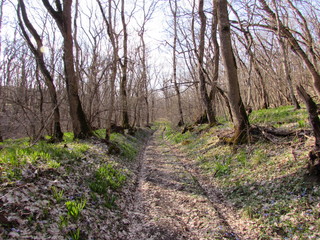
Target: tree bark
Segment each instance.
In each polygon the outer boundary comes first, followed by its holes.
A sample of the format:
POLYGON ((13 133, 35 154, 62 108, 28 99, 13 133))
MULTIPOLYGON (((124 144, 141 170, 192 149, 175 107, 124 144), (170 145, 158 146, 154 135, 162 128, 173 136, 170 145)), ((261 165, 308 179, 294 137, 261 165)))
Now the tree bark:
POLYGON ((84 112, 81 103, 78 93, 78 84, 79 80, 76 75, 74 67, 73 43, 72 30, 72 18, 71 14, 72 6, 72 0, 64 0, 62 7, 60 0, 55 0, 57 11, 52 7, 48 0, 42 0, 44 5, 50 14, 54 19, 63 37, 63 55, 64 67, 66 86, 69 104, 69 111, 72 122, 73 128, 74 138, 83 139, 92 136, 92 132, 91 128, 88 123, 84 112))
MULTIPOLYGON (((310 73, 312 75, 314 87, 318 95, 320 96, 320 75, 317 70, 313 63, 309 60, 308 56, 303 50, 300 46, 298 42, 287 27, 286 28, 280 20, 278 23, 278 30, 281 34, 283 37, 287 38, 291 46, 292 51, 301 57, 310 73)), ((268 5, 265 0, 258 0, 261 4, 263 9, 269 16, 273 21, 275 25, 276 23, 277 25, 277 18, 276 14, 272 11, 268 5)))
POLYGON ((294 92, 292 80, 290 75, 288 59, 288 55, 286 47, 284 42, 279 35, 279 39, 280 46, 282 50, 282 56, 283 62, 282 60, 283 69, 285 74, 285 78, 287 82, 290 94, 290 97, 292 105, 296 108, 294 109, 300 109, 300 106, 294 94, 294 92))
POLYGON ((219 76, 219 59, 220 55, 219 46, 217 35, 218 29, 218 15, 217 2, 214 0, 212 1, 213 7, 212 25, 211 32, 211 37, 213 48, 214 55, 213 60, 213 76, 211 80, 211 88, 209 97, 212 103, 214 101, 217 90, 217 84, 219 76))
MULTIPOLYGON (((1 0, 0 5, 0 52, 2 52, 2 30, 3 14, 3 8, 5 0, 1 0)), ((0 142, 3 142, 2 126, 3 124, 2 125, 1 113, 0 116, 0 142)), ((0 83, 0 97, 4 97, 2 95, 2 87, 0 83)), ((0 106, 0 113, 2 112, 3 106, 0 106)), ((2 105, 4 105, 3 103, 2 105)))
POLYGON ((204 67, 204 59, 205 41, 206 19, 206 17, 204 11, 204 2, 203 0, 199 0, 199 7, 198 11, 200 18, 201 25, 200 28, 200 42, 199 44, 197 56, 198 60, 198 70, 200 87, 200 91, 203 103, 204 103, 208 118, 209 124, 213 125, 217 124, 214 111, 207 90, 206 83, 206 79, 204 67))
POLYGON ((309 116, 309 121, 313 129, 315 137, 315 146, 317 150, 320 150, 320 121, 318 115, 318 109, 316 104, 312 99, 310 96, 300 84, 297 88, 298 93, 305 103, 306 105, 309 116))
POLYGON ((29 20, 26 10, 25 5, 23 0, 19 0, 18 5, 17 13, 20 27, 23 35, 31 51, 35 57, 38 66, 44 78, 49 91, 53 112, 53 130, 52 141, 63 141, 63 134, 61 129, 60 118, 60 113, 58 104, 58 100, 56 90, 52 76, 47 68, 44 60, 42 39, 33 26, 29 20), (27 28, 37 43, 37 47, 34 46, 25 29, 24 24, 27 28), (22 19, 20 18, 22 13, 22 19))
POLYGON ((313 150, 309 152, 309 171, 312 173, 320 174, 320 120, 318 116, 318 109, 316 104, 310 96, 301 85, 297 87, 297 91, 300 96, 303 100, 306 105, 309 117, 309 121, 312 127, 314 133, 315 139, 315 145, 313 150))
POLYGON ((229 99, 232 112, 235 131, 233 138, 231 139, 234 144, 244 143, 248 141, 249 123, 248 117, 246 113, 244 105, 241 98, 238 77, 237 72, 237 68, 232 48, 230 28, 227 6, 227 0, 215 0, 218 1, 219 30, 220 38, 220 43, 221 51, 227 76, 228 82, 229 99))
POLYGON ((117 67, 119 57, 118 56, 118 45, 117 43, 115 34, 112 23, 112 8, 111 3, 109 0, 108 11, 108 19, 106 16, 100 1, 98 0, 97 0, 99 7, 105 23, 107 27, 107 33, 109 37, 112 47, 112 52, 113 50, 112 57, 112 70, 110 78, 110 86, 109 99, 110 97, 109 111, 107 116, 106 125, 106 132, 105 139, 108 144, 110 142, 110 138, 112 122, 112 117, 114 112, 115 94, 115 84, 117 73, 118 68, 117 67))
POLYGON ((173 47, 172 58, 173 56, 173 80, 174 86, 177 96, 178 100, 178 104, 179 120, 178 125, 180 126, 184 125, 184 121, 182 107, 181 97, 180 90, 179 86, 177 82, 177 61, 176 57, 177 39, 177 10, 178 12, 177 0, 174 0, 174 6, 172 6, 172 0, 169 0, 169 1, 171 12, 173 15, 174 27, 173 25, 174 30, 173 47))
POLYGON ((127 76, 128 56, 128 41, 127 24, 125 20, 125 11, 124 9, 125 5, 124 0, 121 0, 121 18, 123 29, 123 61, 121 64, 122 75, 120 85, 121 109, 122 107, 122 127, 126 128, 127 129, 130 127, 129 122, 128 106, 127 95, 127 76))

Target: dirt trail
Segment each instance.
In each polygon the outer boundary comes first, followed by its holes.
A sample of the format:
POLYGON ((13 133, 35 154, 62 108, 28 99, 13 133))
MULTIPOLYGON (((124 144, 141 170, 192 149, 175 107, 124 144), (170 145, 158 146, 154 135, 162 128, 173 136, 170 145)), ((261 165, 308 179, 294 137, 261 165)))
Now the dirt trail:
POLYGON ((122 239, 139 240, 153 239, 157 240, 192 239, 244 239, 235 233, 219 209, 221 208, 219 199, 213 200, 214 196, 206 191, 200 184, 196 175, 187 166, 184 159, 178 156, 174 149, 163 140, 161 131, 157 131, 149 141, 141 160, 141 170, 135 194, 134 200, 131 205, 127 210, 126 215, 129 217, 124 221, 128 223, 128 227, 123 233, 122 239))

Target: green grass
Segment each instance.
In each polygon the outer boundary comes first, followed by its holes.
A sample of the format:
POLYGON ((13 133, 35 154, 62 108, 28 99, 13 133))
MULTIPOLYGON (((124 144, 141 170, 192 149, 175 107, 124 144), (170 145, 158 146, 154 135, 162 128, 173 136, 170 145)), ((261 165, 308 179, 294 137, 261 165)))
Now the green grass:
MULTIPOLYGON (((1 169, 0 167, 1 177, 0 182, 16 180, 22 178, 22 173, 23 167, 29 164, 40 167, 45 168, 59 168, 63 160, 74 161, 82 157, 84 152, 85 152, 89 149, 89 145, 85 143, 75 142, 53 144, 49 144, 44 141, 40 141, 33 145, 29 145, 28 139, 20 139, 16 140, 7 140, 2 143, 3 148, 0 152, 0 159, 1 169)), ((71 134, 66 133, 67 136, 71 134)))
POLYGON ((108 190, 111 190, 116 191, 123 186, 127 178, 127 176, 120 170, 116 169, 113 165, 109 164, 105 164, 107 165, 102 166, 96 170, 92 179, 89 183, 89 188, 95 193, 91 194, 91 195, 93 199, 97 199, 97 196, 93 194, 96 193, 102 195, 102 196, 104 200, 104 206, 110 209, 115 208, 116 206, 115 202, 117 197, 108 190))
MULTIPOLYGON (((72 163, 82 158, 85 152, 90 148, 90 144, 88 143, 73 140, 73 133, 64 133, 64 141, 60 143, 49 144, 45 141, 40 141, 33 145, 30 145, 30 139, 26 138, 13 140, 11 139, 6 140, 0 144, 3 148, 0 152, 0 182, 13 181, 21 179, 23 172, 23 168, 29 164, 41 168, 59 168, 65 163, 72 163)), ((111 134, 111 141, 115 143, 120 149, 120 154, 123 159, 128 160, 132 160, 136 158, 143 139, 149 134, 147 131, 138 131, 135 137, 115 133, 111 134)), ((96 134, 104 138, 105 130, 97 130, 96 134)))
POLYGON ((129 135, 125 135, 117 133, 112 133, 110 136, 110 141, 116 144, 120 149, 120 155, 123 159, 130 160, 131 160, 135 159, 138 153, 141 142, 136 138, 129 135))
POLYGON ((162 123, 163 125, 162 129, 164 126, 165 128, 165 138, 174 143, 181 143, 187 140, 191 141, 194 137, 194 133, 192 133, 188 131, 185 133, 181 133, 181 129, 174 127, 168 123, 162 123))
MULTIPOLYGON (((180 134, 181 130, 166 126, 165 138, 180 147, 183 152, 188 152, 189 156, 200 167, 202 174, 213 180, 212 185, 218 187, 242 217, 244 222, 248 220, 255 222, 255 228, 259 231, 261 239, 271 239, 275 237, 283 239, 316 239, 320 237, 320 211, 318 207, 320 203, 320 187, 316 183, 305 180, 306 166, 310 146, 314 144, 312 139, 303 140, 298 138, 277 138, 278 144, 262 141, 249 145, 242 145, 235 149, 231 146, 217 144, 218 140, 217 136, 223 129, 227 130, 230 125, 226 124, 208 129, 203 126, 198 126, 205 131, 196 128, 192 133, 180 134)), ((285 106, 274 109, 253 111, 250 117, 251 124, 264 125, 287 128, 295 130, 309 127, 307 114, 305 109, 294 111, 293 106, 285 106)))
POLYGON ((82 200, 71 201, 67 201, 65 204, 65 205, 67 209, 67 215, 75 221, 79 219, 81 212, 85 207, 87 201, 84 199, 80 199, 82 200))
MULTIPOLYGON (((120 156, 125 160, 134 160, 136 157, 142 144, 143 139, 144 139, 151 133, 147 131, 136 131, 135 136, 125 135, 118 133, 112 133, 110 136, 110 141, 116 145, 120 150, 120 156)), ((105 136, 105 129, 95 131, 95 132, 99 137, 104 138, 105 136)))
POLYGON ((114 167, 110 164, 105 164, 107 165, 102 166, 95 171, 93 178, 89 185, 90 189, 95 192, 99 194, 104 194, 108 192, 108 189, 116 190, 122 186, 126 180, 126 175, 125 175, 119 170, 114 167))
POLYGON ((64 198, 64 190, 60 190, 54 186, 52 186, 51 189, 52 194, 54 198, 57 202, 58 203, 60 203, 64 198))
MULTIPOLYGON (((35 229, 39 232, 47 232, 48 226, 55 225, 60 229, 61 239, 88 239, 87 233, 91 226, 84 226, 82 222, 89 216, 97 217, 99 222, 101 216, 93 216, 90 209, 104 207, 105 213, 113 219, 120 213, 116 202, 123 203, 125 196, 120 190, 126 184, 134 184, 126 179, 134 174, 136 164, 134 160, 144 141, 151 131, 142 129, 137 131, 135 136, 116 134, 111 134, 111 140, 120 150, 120 156, 109 156, 108 151, 108 146, 103 144, 96 144, 91 141, 73 140, 73 133, 65 133, 63 142, 50 144, 42 140, 31 146, 29 139, 7 140, 1 143, 0 158, 0 179, 1 190, 11 189, 16 192, 16 181, 21 179, 22 183, 34 183, 41 189, 48 189, 43 191, 32 190, 28 196, 32 205, 44 202, 37 212, 26 217, 31 229, 35 229)), ((97 134, 104 138, 105 130, 98 130, 97 134)), ((18 208, 17 213, 24 213, 18 208)))
POLYGON ((81 232, 79 228, 75 229, 71 229, 67 234, 68 239, 75 240, 79 240, 80 238, 80 236, 81 232))
POLYGON ((255 124, 270 124, 276 126, 274 127, 279 127, 282 125, 286 124, 293 123, 297 124, 297 126, 302 124, 302 122, 304 126, 308 125, 307 121, 308 117, 307 113, 305 109, 294 110, 294 106, 281 106, 281 107, 269 109, 263 109, 255 111, 254 110, 250 116, 250 123, 255 124), (300 124, 297 123, 301 120, 300 124))

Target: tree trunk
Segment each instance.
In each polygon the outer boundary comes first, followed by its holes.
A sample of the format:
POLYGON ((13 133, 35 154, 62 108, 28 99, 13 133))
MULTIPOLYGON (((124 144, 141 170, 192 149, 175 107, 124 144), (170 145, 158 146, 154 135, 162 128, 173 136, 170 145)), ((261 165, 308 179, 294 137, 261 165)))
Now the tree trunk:
MULTIPOLYGON (((289 30, 283 24, 279 19, 278 24, 278 30, 281 34, 283 36, 287 38, 291 46, 292 51, 301 57, 309 71, 312 76, 313 80, 314 87, 319 97, 320 95, 320 75, 317 70, 313 63, 309 60, 308 56, 303 50, 300 46, 298 42, 289 30)), ((261 4, 263 9, 276 24, 277 22, 277 18, 276 14, 272 11, 268 5, 265 0, 258 0, 261 4)))
POLYGON ((212 103, 214 101, 217 90, 217 84, 219 76, 219 60, 220 54, 218 40, 217 36, 218 26, 218 22, 217 1, 213 0, 212 5, 213 3, 213 8, 212 25, 211 34, 213 49, 214 53, 213 62, 213 76, 211 80, 211 88, 209 97, 212 103))
POLYGON ((144 38, 144 27, 141 31, 141 35, 140 35, 142 46, 142 56, 141 60, 142 64, 142 88, 145 88, 140 90, 145 93, 144 94, 143 98, 145 103, 146 119, 146 125, 149 126, 150 122, 149 109, 148 90, 148 83, 147 70, 146 51, 146 46, 144 38))
POLYGON ((246 142, 248 141, 249 121, 241 98, 237 72, 237 68, 232 48, 230 28, 227 6, 227 0, 217 0, 219 4, 218 7, 219 25, 220 41, 221 51, 227 76, 228 82, 229 99, 232 112, 235 131, 232 141, 235 144, 246 142))
POLYGON ((172 27, 174 28, 173 49, 172 55, 173 59, 173 78, 174 88, 176 92, 178 100, 178 104, 179 120, 178 125, 180 126, 184 125, 184 121, 182 108, 181 97, 179 86, 177 82, 177 61, 176 57, 177 39, 177 12, 178 8, 177 4, 177 0, 174 0, 174 6, 171 5, 172 0, 169 0, 171 11, 171 12, 173 15, 174 26, 172 27))
MULTIPOLYGON (((2 30, 3 14, 3 8, 5 0, 1 0, 0 5, 0 52, 2 52, 2 30)), ((4 109, 4 104, 1 104, 0 109, 0 142, 3 142, 2 127, 3 126, 1 116, 2 109, 4 109)), ((0 83, 0 95, 1 99, 3 97, 2 94, 2 87, 0 83)))
POLYGON ((217 124, 214 111, 207 90, 206 83, 205 79, 206 81, 204 66, 204 59, 205 41, 206 19, 206 15, 205 17, 203 6, 204 8, 204 2, 203 0, 199 0, 199 7, 198 11, 200 18, 201 23, 200 32, 200 41, 197 56, 198 54, 198 70, 200 86, 200 91, 203 103, 204 103, 208 118, 209 124, 213 125, 217 124))
POLYGON ((45 80, 45 82, 48 88, 51 100, 51 103, 53 111, 53 123, 54 121, 52 140, 58 142, 63 140, 63 134, 61 129, 60 118, 60 113, 58 104, 58 100, 56 90, 53 79, 50 73, 45 64, 43 53, 41 50, 42 46, 43 46, 41 37, 40 36, 32 25, 28 18, 25 6, 23 0, 19 0, 18 9, 17 11, 19 23, 22 33, 31 51, 34 55, 38 66, 45 80), (25 29, 23 21, 27 28, 34 38, 37 44, 37 47, 34 46, 25 29), (20 9, 22 14, 23 23, 20 14, 20 9))
POLYGON ((124 7, 125 5, 124 0, 121 0, 121 18, 123 29, 123 61, 121 64, 122 75, 120 85, 121 109, 122 107, 122 127, 127 129, 130 127, 129 122, 128 106, 127 97, 127 75, 128 55, 128 45, 128 41, 127 24, 125 21, 125 14, 124 7))
POLYGON ((91 136, 91 130, 82 107, 80 99, 78 93, 78 80, 75 71, 74 66, 73 43, 71 24, 71 3, 67 4, 68 1, 64 1, 64 8, 63 15, 64 23, 63 28, 64 30, 63 35, 64 39, 63 54, 64 65, 65 77, 69 102, 70 114, 72 120, 73 126, 74 137, 82 139, 91 136))
POLYGON ((309 116, 309 121, 312 127, 314 133, 315 139, 315 144, 314 148, 309 154, 310 161, 309 164, 309 171, 313 174, 316 170, 316 174, 320 175, 320 120, 318 116, 318 109, 316 104, 302 86, 300 85, 301 86, 297 86, 297 89, 298 93, 305 103, 306 105, 309 116))
POLYGON ((260 79, 262 94, 263 101, 262 108, 264 109, 268 109, 269 107, 269 99, 266 89, 266 85, 259 67, 258 67, 257 63, 253 58, 254 58, 252 55, 252 60, 254 65, 254 68, 257 74, 259 79, 260 79))
POLYGON ((56 22, 63 37, 63 55, 64 67, 66 86, 69 104, 69 111, 72 122, 73 128, 74 138, 78 138, 83 139, 93 135, 92 134, 91 128, 88 123, 84 112, 81 103, 78 93, 78 79, 75 72, 74 65, 73 45, 72 28, 72 18, 71 14, 72 6, 72 0, 67 1, 63 1, 63 8, 59 0, 56 1, 57 11, 52 7, 48 0, 42 0, 44 5, 50 14, 56 22))
POLYGON ((295 109, 300 109, 300 106, 294 94, 294 91, 292 81, 290 74, 289 67, 287 51, 284 41, 282 40, 280 36, 279 37, 278 41, 279 39, 280 46, 282 50, 282 55, 283 61, 282 63, 286 81, 287 81, 288 87, 289 89, 291 102, 295 109))
MULTIPOLYGON (((266 108, 265 109, 269 108, 269 98, 266 89, 265 81, 262 75, 261 68, 260 68, 253 51, 252 48, 254 41, 251 33, 248 27, 245 28, 241 19, 239 16, 237 11, 230 5, 229 5, 233 13, 236 17, 242 33, 244 34, 245 42, 241 41, 239 37, 238 38, 242 44, 243 44, 246 49, 247 53, 249 56, 250 64, 250 68, 249 72, 251 72, 251 66, 253 66, 258 78, 261 85, 262 99, 263 99, 262 108, 266 108)), ((248 99, 250 99, 250 92, 248 96, 248 99)), ((249 92, 252 91, 251 90, 249 85, 249 92)), ((247 100, 248 104, 250 103, 250 100, 247 100)), ((251 77, 250 75, 249 78, 251 77)))
POLYGON ((110 142, 110 138, 112 122, 112 117, 114 112, 115 92, 115 83, 117 74, 118 54, 118 47, 115 34, 112 23, 112 8, 111 3, 109 0, 108 11, 108 19, 106 16, 100 1, 97 1, 101 12, 105 23, 107 27, 107 31, 109 38, 111 42, 113 54, 112 65, 112 72, 110 78, 110 88, 109 97, 110 101, 109 106, 109 111, 107 116, 106 125, 106 132, 105 139, 108 144, 110 142))

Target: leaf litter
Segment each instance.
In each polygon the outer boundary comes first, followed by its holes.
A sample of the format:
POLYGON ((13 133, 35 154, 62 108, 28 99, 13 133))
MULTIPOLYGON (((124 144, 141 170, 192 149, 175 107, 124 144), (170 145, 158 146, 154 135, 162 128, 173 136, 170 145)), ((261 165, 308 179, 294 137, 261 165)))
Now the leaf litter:
MULTIPOLYGON (((288 222, 295 222, 299 227, 299 219, 310 222, 315 221, 314 213, 318 211, 317 198, 305 200, 305 205, 301 205, 301 199, 305 198, 306 193, 300 188, 292 195, 298 197, 289 203, 292 211, 283 212, 286 208, 282 204, 281 199, 271 198, 267 201, 257 210, 255 205, 244 210, 242 205, 245 199, 250 202, 246 191, 252 191, 251 197, 260 198, 263 192, 279 187, 278 181, 283 181, 272 176, 256 184, 241 182, 240 176, 247 177, 249 173, 239 165, 238 169, 241 174, 237 176, 230 175, 231 182, 240 182, 240 187, 234 188, 230 186, 227 191, 221 191, 222 186, 225 190, 228 182, 207 173, 192 156, 179 146, 170 144, 164 140, 161 132, 157 131, 147 144, 140 142, 142 149, 135 160, 130 160, 107 154, 108 150, 105 144, 92 141, 88 143, 90 147, 81 158, 75 160, 65 159, 58 168, 38 168, 30 164, 25 166, 22 172, 22 179, 15 182, 7 182, 0 185, 0 238, 5 239, 119 239, 127 240, 144 239, 255 239, 263 237, 260 232, 276 232, 275 236, 269 235, 272 240, 278 238, 288 222), (108 190, 106 195, 110 197, 111 204, 106 207, 106 200, 104 196, 92 192, 89 185, 96 170, 102 166, 110 163, 127 176, 125 184, 118 190, 108 190), (65 203, 69 201, 80 201, 86 199, 86 204, 80 215, 79 220, 68 219, 67 211, 65 203), (256 211, 263 211, 261 214, 266 217, 255 218, 256 211), (275 214, 273 218, 267 218, 272 210, 275 214), (239 196, 234 193, 244 191, 239 196), (239 203, 242 211, 237 210, 239 203), (263 188, 267 184, 271 185, 267 188, 263 188), (232 198, 233 194, 239 198, 232 198), (271 221, 267 225, 264 221, 271 221), (226 200, 227 195, 230 199, 226 200)), ((205 150, 204 156, 212 151, 217 151, 217 146, 205 150)), ((277 150, 271 149, 269 158, 276 156, 277 150)), ((317 226, 311 225, 309 231, 317 231, 317 226)), ((288 160, 284 158, 283 166, 290 164, 288 160)), ((294 148, 296 154, 304 149, 294 148)), ((280 174, 280 169, 275 169, 276 173, 280 174)), ((264 176, 262 171, 258 177, 264 176)))
MULTIPOLYGON (((138 161, 131 161, 115 156, 111 156, 107 154, 108 150, 106 145, 95 140, 91 140, 85 143, 90 146, 81 158, 73 159, 64 159, 60 161, 61 166, 57 168, 47 168, 36 167, 30 164, 23 167, 21 179, 14 182, 5 182, 0 185, 0 239, 112 239, 118 239, 118 233, 123 224, 122 221, 122 212, 126 205, 127 199, 135 185, 135 177, 139 171, 138 161), (89 187, 89 183, 97 169, 103 165, 111 163, 117 169, 129 177, 126 183, 121 189, 115 190, 108 190, 108 194, 112 195, 114 201, 109 209, 105 204, 105 196, 93 193, 89 187), (79 219, 73 219, 68 216, 68 211, 66 207, 66 202, 76 202, 85 199, 85 207, 80 214, 79 219)), ((139 143, 143 144, 143 140, 139 143)))
POLYGON ((142 167, 139 180, 133 201, 128 206, 125 212, 126 222, 129 223, 123 231, 122 239, 178 239, 241 239, 228 222, 229 221, 220 214, 215 201, 212 201, 203 188, 200 186, 196 176, 186 168, 181 158, 177 156, 173 149, 159 137, 162 133, 158 130, 148 145, 142 158, 142 167))

